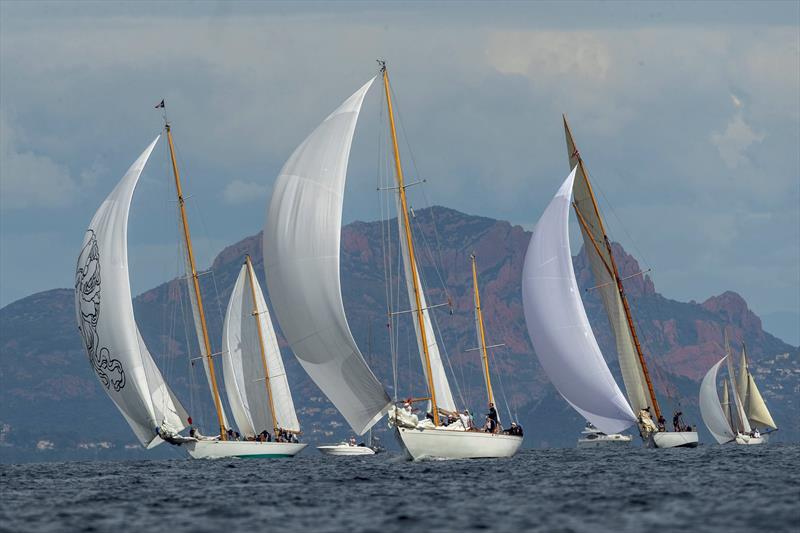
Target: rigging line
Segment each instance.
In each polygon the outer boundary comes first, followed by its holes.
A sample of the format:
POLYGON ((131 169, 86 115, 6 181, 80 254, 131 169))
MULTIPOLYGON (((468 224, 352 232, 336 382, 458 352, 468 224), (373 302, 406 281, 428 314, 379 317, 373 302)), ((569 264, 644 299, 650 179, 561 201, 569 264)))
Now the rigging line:
POLYGON ((495 351, 491 349, 490 353, 493 365, 492 365, 497 371, 497 375, 500 386, 501 395, 502 395, 505 406, 509 416, 509 421, 517 421, 514 417, 509 405, 506 394, 504 383, 502 376, 503 372, 500 371, 500 367, 497 361, 498 357, 495 351))
MULTIPOLYGON (((431 246, 429 244, 421 225, 414 216, 412 219, 417 230, 416 234, 420 236, 423 244, 422 248, 426 251, 429 260, 436 274, 440 284, 440 287, 444 293, 445 297, 450 304, 452 301, 448 289, 442 274, 442 271, 444 267, 442 258, 441 257, 441 250, 439 247, 439 259, 442 265, 438 265, 436 259, 433 255, 431 246)), ((431 221, 437 236, 435 225, 435 221, 431 221)), ((432 219, 433 217, 433 210, 429 209, 432 219)))

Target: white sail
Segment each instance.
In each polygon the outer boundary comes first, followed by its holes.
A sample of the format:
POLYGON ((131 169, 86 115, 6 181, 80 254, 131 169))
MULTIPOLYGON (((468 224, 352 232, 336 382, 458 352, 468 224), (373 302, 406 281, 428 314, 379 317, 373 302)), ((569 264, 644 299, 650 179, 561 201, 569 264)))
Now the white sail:
POLYGON ((233 415, 240 432, 246 436, 254 436, 266 430, 272 433, 275 426, 296 431, 300 429, 276 337, 261 289, 254 275, 255 287, 251 287, 247 265, 243 264, 231 295, 224 322, 223 340, 226 357, 222 358, 226 391, 233 415), (271 400, 267 387, 256 320, 259 320, 264 344, 264 353, 270 377, 271 400), (275 420, 273 424, 271 401, 275 411, 275 420), (252 296, 255 291, 256 297, 255 307, 252 296))
POLYGON ((720 445, 732 441, 736 436, 736 432, 732 429, 727 416, 719 399, 717 391, 717 375, 719 367, 727 356, 725 356, 713 366, 707 373, 701 382, 699 398, 699 405, 702 417, 707 427, 715 439, 720 445))
POLYGON ((730 402, 727 381, 723 380, 723 392, 722 397, 721 406, 725 415, 729 425, 733 424, 731 421, 730 402))
MULTIPOLYGON (((458 411, 449 385, 432 325, 426 300, 424 290, 421 290, 419 296, 423 314, 428 353, 433 380, 433 384, 438 408, 453 412, 458 411)), ((402 251, 406 285, 410 307, 415 312, 411 313, 423 370, 427 380, 428 374, 419 322, 417 314, 414 284, 408 250, 408 245, 402 217, 400 202, 397 202, 400 242, 400 247, 402 251)), ((417 286, 423 287, 419 276, 419 266, 415 265, 417 272, 417 286)))
POLYGON ((338 409, 356 432, 362 434, 383 416, 390 406, 391 400, 366 363, 353 338, 345 315, 341 292, 340 269, 340 248, 343 196, 352 137, 364 97, 374 78, 349 98, 319 125, 295 151, 284 166, 274 186, 263 235, 264 260, 267 283, 276 316, 289 345, 307 373, 338 409))
POLYGON ((741 401, 742 405, 747 405, 748 401, 748 379, 749 371, 746 356, 746 350, 743 344, 740 359, 739 370, 736 376, 736 382, 737 392, 741 401))
POLYGON ((726 340, 727 363, 731 393, 732 426, 738 431, 742 433, 751 433, 751 428, 748 420, 740 397, 738 393, 737 385, 735 383, 735 374, 730 352, 727 348, 727 337, 726 340))
POLYGON ((75 302, 78 325, 90 362, 101 383, 127 421, 143 446, 151 447, 161 442, 157 435, 157 430, 178 431, 186 427, 188 415, 164 380, 145 344, 136 325, 130 287, 127 251, 127 224, 132 196, 141 173, 157 141, 158 136, 145 150, 129 169, 95 214, 86 233, 76 267, 75 302))
POLYGON ((752 426, 766 428, 777 429, 777 426, 770 413, 756 384, 752 375, 748 371, 748 389, 746 409, 746 414, 752 426))
POLYGON ((579 164, 579 153, 565 118, 564 124, 569 164, 570 168, 577 168, 573 189, 574 204, 585 224, 580 224, 585 250, 593 273, 596 290, 600 296, 616 341, 616 346, 622 377, 630 404, 636 412, 649 407, 651 413, 655 413, 643 370, 626 316, 623 302, 615 279, 609 270, 612 260, 606 241, 602 220, 594 201, 590 183, 582 164, 579 164))
POLYGON ((599 348, 586 315, 575 277, 570 249, 568 221, 571 193, 576 171, 573 169, 537 223, 525 256, 522 284, 524 310, 527 327, 537 355, 546 373, 561 395, 585 418, 605 433, 618 433, 636 422, 636 417, 613 378, 599 348))

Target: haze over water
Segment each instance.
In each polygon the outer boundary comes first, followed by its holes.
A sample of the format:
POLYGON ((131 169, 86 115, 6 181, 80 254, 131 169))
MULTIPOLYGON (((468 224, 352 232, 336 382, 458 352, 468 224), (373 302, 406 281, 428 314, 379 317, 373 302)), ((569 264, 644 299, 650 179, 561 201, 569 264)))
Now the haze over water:
POLYGON ((111 531, 115 530, 226 531, 437 531, 490 529, 500 531, 647 531, 789 531, 800 523, 798 445, 772 445, 756 447, 704 445, 697 449, 649 450, 635 447, 628 450, 527 450, 509 460, 407 462, 395 453, 365 458, 334 458, 321 456, 313 448, 290 460, 88 462, 0 465, 0 531, 111 531))

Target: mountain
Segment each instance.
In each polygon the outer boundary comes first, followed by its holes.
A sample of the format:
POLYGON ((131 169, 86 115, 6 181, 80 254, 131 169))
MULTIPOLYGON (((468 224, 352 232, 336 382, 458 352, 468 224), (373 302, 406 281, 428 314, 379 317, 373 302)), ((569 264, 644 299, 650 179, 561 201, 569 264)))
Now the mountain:
MULTIPOLYGON (((525 329, 520 290, 521 269, 530 233, 510 223, 436 207, 415 212, 414 226, 418 236, 420 268, 428 287, 429 305, 446 304, 434 312, 457 384, 456 395, 478 414, 485 408, 483 380, 477 354, 466 350, 476 346, 469 255, 474 251, 477 257, 488 343, 506 345, 494 352, 493 376, 501 417, 510 410, 526 429, 526 446, 572 446, 584 422, 556 393, 538 364, 525 329)), ((76 330, 72 289, 53 289, 13 302, 0 310, 0 461, 88 458, 157 457, 183 456, 177 449, 164 445, 146 453, 136 444, 132 433, 92 374, 76 330)), ((774 440, 799 439, 800 352, 767 332, 739 294, 729 291, 700 303, 675 301, 658 294, 651 278, 642 273, 637 260, 615 243, 614 250, 628 292, 663 409, 681 408, 691 421, 702 426, 696 407, 699 380, 721 354, 724 326, 736 347, 744 339, 761 390, 781 428, 774 440)), ((392 222, 355 222, 343 228, 341 265, 343 298, 353 334, 378 377, 393 394, 394 375, 387 324, 387 263, 394 310, 408 309, 404 288, 400 291, 397 253, 384 260, 382 235, 397 225, 392 222)), ((198 351, 190 319, 182 310, 188 309, 185 281, 176 278, 137 296, 134 303, 139 328, 168 381, 200 426, 211 432, 214 419, 207 387, 197 356, 198 351)), ((259 280, 265 288, 260 233, 227 247, 215 258, 208 275, 201 276, 214 352, 220 352, 222 314, 245 254, 251 254, 259 280)), ((310 442, 333 441, 351 434, 343 419, 309 379, 279 337, 305 439, 310 442)), ((409 315, 399 315, 396 356, 398 397, 420 395, 424 387, 409 315)), ((604 354, 613 354, 613 340, 585 256, 582 251, 573 260, 589 317, 604 354)), ((388 445, 393 438, 382 421, 374 428, 388 445)), ((616 357, 609 358, 610 367, 620 382, 616 357)))

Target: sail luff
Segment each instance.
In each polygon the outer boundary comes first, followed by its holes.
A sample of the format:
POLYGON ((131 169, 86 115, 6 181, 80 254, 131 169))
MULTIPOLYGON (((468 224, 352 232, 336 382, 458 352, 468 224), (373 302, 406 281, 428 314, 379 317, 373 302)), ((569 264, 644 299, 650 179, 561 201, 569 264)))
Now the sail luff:
POLYGON ((418 322, 419 340, 420 348, 424 356, 428 390, 430 397, 434 425, 439 426, 438 407, 430 358, 424 310, 421 300, 421 294, 412 234, 410 225, 403 173, 400 157, 394 117, 388 74, 384 63, 381 68, 388 113, 393 150, 400 208, 399 218, 402 217, 405 249, 408 256, 406 277, 412 279, 416 315, 418 322))
POLYGON ((632 313, 629 305, 592 187, 581 156, 575 144, 566 116, 563 117, 570 168, 577 168, 577 175, 573 188, 574 201, 573 206, 581 222, 581 229, 585 244, 584 248, 590 263, 600 295, 615 337, 620 365, 629 401, 636 411, 651 408, 657 419, 661 417, 661 412, 632 317, 632 313))

